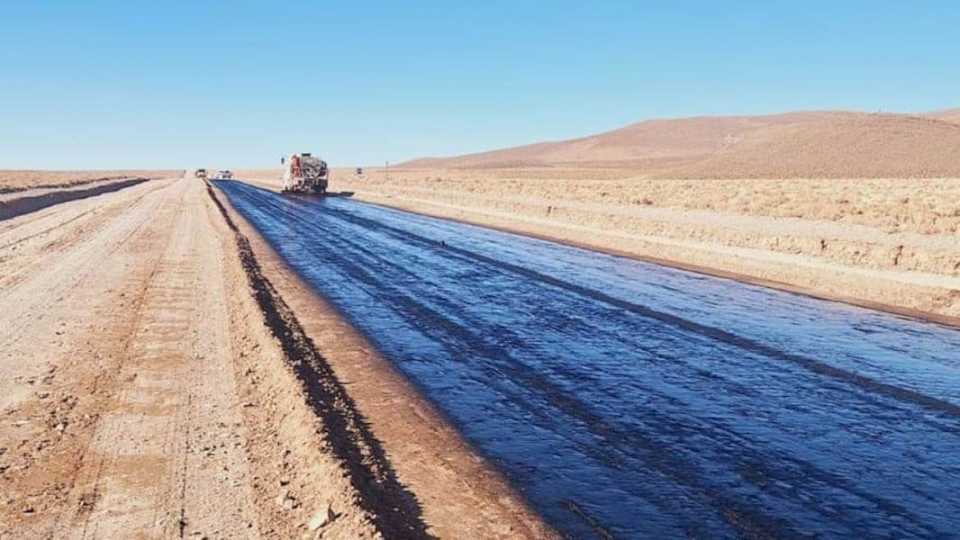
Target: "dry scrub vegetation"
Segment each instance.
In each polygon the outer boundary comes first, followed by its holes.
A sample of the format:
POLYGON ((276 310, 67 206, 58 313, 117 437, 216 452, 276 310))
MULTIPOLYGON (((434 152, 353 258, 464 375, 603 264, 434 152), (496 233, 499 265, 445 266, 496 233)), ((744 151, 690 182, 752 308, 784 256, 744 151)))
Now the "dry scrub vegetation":
MULTIPOLYGON (((559 202, 601 203, 618 206, 648 206, 692 210, 708 210, 748 216, 786 217, 863 225, 889 232, 907 231, 925 234, 954 234, 960 232, 960 179, 755 179, 653 179, 637 176, 637 172, 624 169, 536 169, 450 170, 413 170, 391 171, 388 182, 381 170, 369 172, 366 181, 352 180, 351 186, 384 190, 458 192, 471 197, 527 197, 559 202)), ((349 171, 341 171, 341 178, 350 178, 349 171)))

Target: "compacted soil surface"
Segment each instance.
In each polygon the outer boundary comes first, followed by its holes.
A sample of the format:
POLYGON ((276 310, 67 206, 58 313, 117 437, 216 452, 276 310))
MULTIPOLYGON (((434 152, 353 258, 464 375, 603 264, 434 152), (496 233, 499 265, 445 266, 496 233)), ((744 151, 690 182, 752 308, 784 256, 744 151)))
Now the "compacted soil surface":
POLYGON ((202 180, 175 177, 144 181, 0 220, 0 538, 302 538, 549 537, 553 535, 516 495, 399 376, 390 373, 374 351, 321 302, 302 289, 290 304, 281 294, 295 287, 264 246, 202 180), (344 378, 350 373, 365 377, 367 391, 355 392, 344 378), (310 314, 301 323, 296 310, 310 314), (354 372, 335 367, 350 363, 354 372))

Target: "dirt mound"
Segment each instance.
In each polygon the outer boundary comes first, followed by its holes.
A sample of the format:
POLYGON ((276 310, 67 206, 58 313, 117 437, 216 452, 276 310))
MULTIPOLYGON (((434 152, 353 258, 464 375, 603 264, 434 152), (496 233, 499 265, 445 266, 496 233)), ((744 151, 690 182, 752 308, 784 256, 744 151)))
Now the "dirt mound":
POLYGON ((949 121, 960 116, 960 109, 926 116, 895 114, 875 114, 835 111, 789 113, 765 116, 706 117, 644 121, 613 131, 573 140, 542 143, 450 158, 427 158, 408 162, 402 165, 411 168, 484 168, 564 166, 629 167, 644 175, 658 177, 703 177, 722 178, 745 177, 928 177, 960 175, 960 126, 949 121))

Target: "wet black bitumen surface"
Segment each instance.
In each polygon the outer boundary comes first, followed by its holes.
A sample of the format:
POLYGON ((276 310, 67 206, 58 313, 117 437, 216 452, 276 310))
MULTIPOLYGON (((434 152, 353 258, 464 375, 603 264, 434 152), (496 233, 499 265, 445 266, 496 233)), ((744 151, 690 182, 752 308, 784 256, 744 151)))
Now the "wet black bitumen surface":
POLYGON ((316 290, 328 299, 443 410, 473 445, 500 467, 550 523, 572 537, 855 537, 954 538, 960 527, 960 330, 438 219, 429 218, 348 200, 285 197, 238 182, 217 182, 233 204, 316 290))

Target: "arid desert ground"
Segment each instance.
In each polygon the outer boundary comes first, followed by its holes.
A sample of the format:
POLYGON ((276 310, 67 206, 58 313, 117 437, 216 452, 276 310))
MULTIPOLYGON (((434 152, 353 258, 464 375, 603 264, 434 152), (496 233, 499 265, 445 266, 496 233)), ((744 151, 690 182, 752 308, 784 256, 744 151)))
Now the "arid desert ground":
MULTIPOLYGON (((499 469, 461 436, 447 417, 339 312, 298 276, 213 184, 194 177, 190 169, 158 171, 0 171, 0 538, 426 538, 551 538, 559 536, 499 469)), ((955 109, 921 116, 832 112, 647 122, 582 139, 448 158, 423 158, 392 167, 334 168, 330 189, 360 201, 502 229, 658 263, 954 325, 960 323, 960 114, 955 109)), ((234 170, 240 181, 273 190, 280 188, 280 169, 234 170)))

